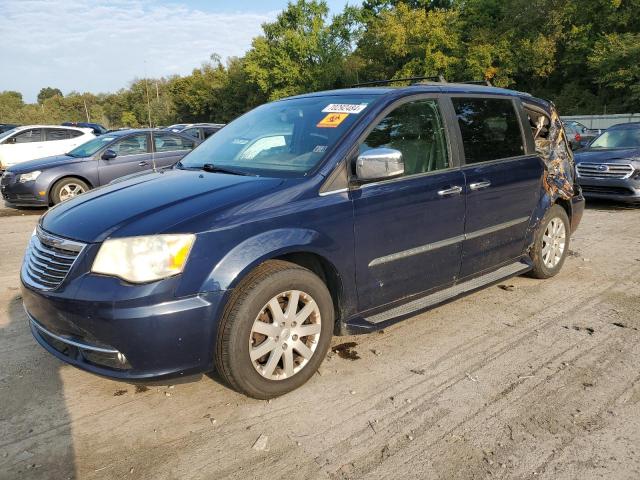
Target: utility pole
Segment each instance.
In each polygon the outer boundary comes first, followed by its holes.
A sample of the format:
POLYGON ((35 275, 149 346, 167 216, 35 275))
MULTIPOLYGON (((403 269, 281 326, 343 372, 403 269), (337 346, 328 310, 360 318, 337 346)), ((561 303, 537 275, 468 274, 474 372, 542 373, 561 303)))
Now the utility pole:
POLYGON ((86 100, 84 98, 83 100, 84 105, 87 121, 88 122, 90 122, 90 117, 89 112, 87 106, 86 100))

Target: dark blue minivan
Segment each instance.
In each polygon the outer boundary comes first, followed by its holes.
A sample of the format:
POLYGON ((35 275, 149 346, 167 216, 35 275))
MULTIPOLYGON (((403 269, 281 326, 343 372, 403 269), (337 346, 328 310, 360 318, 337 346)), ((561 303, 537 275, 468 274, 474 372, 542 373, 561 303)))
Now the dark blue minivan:
POLYGON ((270 398, 293 390, 311 377, 325 357, 332 335, 369 332, 514 275, 526 274, 545 279, 558 273, 567 255, 570 236, 580 222, 585 202, 575 181, 573 158, 557 113, 550 103, 516 91, 473 85, 429 82, 401 88, 359 88, 308 94, 265 104, 237 119, 185 157, 171 169, 139 175, 88 192, 52 208, 41 218, 28 246, 21 273, 24 305, 36 340, 56 357, 93 373, 132 381, 216 370, 231 387, 256 398, 270 398))

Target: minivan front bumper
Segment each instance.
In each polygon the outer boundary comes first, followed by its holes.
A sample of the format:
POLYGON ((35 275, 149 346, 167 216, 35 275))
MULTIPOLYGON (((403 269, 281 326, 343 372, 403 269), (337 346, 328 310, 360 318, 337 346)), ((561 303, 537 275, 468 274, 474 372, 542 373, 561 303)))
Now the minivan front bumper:
POLYGON ((206 293, 177 299, 173 298, 160 299, 153 295, 148 303, 137 302, 133 307, 130 302, 104 301, 97 302, 88 299, 66 298, 58 294, 34 289, 21 281, 23 302, 34 337, 45 349, 58 358, 79 368, 104 376, 125 380, 159 379, 206 372, 213 368, 213 352, 218 309, 225 295, 224 291, 206 293))

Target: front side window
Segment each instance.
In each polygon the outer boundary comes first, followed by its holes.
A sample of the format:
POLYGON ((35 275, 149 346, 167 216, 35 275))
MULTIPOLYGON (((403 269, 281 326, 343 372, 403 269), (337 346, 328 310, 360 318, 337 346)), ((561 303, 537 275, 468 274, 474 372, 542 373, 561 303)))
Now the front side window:
POLYGON ((509 99, 485 98, 466 98, 454 97, 452 100, 457 117, 462 137, 466 163, 471 164, 524 155, 524 148, 519 119, 515 110, 513 102, 509 99))
POLYGON ((19 144, 20 143, 27 143, 38 142, 42 141, 42 129, 30 129, 19 133, 13 137, 13 143, 19 144))
POLYGON ((109 147, 112 150, 119 156, 123 156, 141 154, 148 152, 147 145, 147 134, 139 134, 137 135, 129 136, 109 147))
POLYGON ((360 146, 360 154, 371 149, 384 147, 400 151, 403 156, 405 171, 405 176, 429 172, 444 169, 450 166, 444 127, 436 100, 426 99, 406 103, 396 108, 380 121, 360 146))
POLYGON ((193 149, 194 142, 175 135, 159 134, 154 134, 153 136, 155 148, 156 153, 157 152, 174 151, 189 150, 193 149))
POLYGON ((177 168, 202 168, 207 164, 248 174, 278 177, 301 177, 318 165, 329 151, 374 102, 378 95, 351 94, 347 95, 322 95, 277 101, 263 105, 238 118, 210 137, 177 164, 177 168))

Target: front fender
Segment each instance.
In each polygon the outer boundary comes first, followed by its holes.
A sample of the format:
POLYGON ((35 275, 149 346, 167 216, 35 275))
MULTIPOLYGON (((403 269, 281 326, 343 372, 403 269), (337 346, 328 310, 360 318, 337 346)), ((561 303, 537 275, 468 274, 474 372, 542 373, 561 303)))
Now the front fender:
POLYGON ((314 230, 300 228, 286 229, 282 228, 264 232, 244 240, 227 253, 217 264, 202 286, 202 291, 211 291, 232 289, 250 271, 262 262, 288 253, 301 252, 310 252, 326 258, 335 265, 328 252, 338 252, 340 248, 329 238, 314 230))

